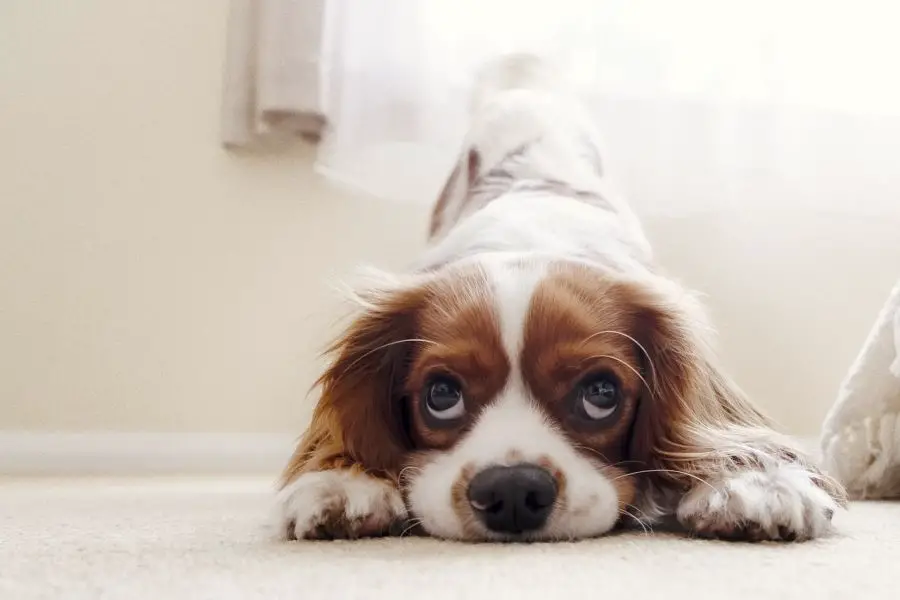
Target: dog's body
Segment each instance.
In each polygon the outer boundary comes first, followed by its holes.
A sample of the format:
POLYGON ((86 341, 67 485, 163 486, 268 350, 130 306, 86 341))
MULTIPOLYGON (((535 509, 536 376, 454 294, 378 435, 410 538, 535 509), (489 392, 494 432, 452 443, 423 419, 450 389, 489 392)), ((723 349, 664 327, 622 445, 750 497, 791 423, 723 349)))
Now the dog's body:
POLYGON ((432 536, 472 540, 566 539, 603 534, 624 517, 649 522, 670 514, 698 535, 762 539, 807 539, 824 533, 844 494, 838 485, 822 474, 752 406, 717 364, 702 310, 687 292, 659 273, 637 218, 608 184, 600 143, 588 114, 541 61, 524 55, 499 60, 482 74, 463 151, 435 207, 431 225, 431 244, 409 275, 383 278, 358 294, 362 313, 332 348, 336 360, 321 377, 322 395, 312 424, 285 473, 279 504, 280 525, 288 538, 351 537, 382 534, 410 517, 432 536))

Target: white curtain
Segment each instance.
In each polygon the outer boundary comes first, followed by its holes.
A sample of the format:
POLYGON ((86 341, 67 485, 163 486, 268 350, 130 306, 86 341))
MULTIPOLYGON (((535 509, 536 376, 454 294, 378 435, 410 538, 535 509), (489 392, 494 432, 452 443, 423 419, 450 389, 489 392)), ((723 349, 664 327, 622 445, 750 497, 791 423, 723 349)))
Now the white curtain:
POLYGON ((327 120, 324 112, 322 55, 326 0, 231 0, 228 30, 221 116, 221 133, 223 145, 230 149, 249 150, 284 146, 298 139, 317 142, 324 132, 327 120))
POLYGON ((325 57, 330 75, 325 97, 330 128, 321 152, 320 169, 330 177, 381 197, 397 201, 430 203, 443 181, 463 133, 471 73, 485 59, 501 51, 528 50, 540 52, 561 64, 585 94, 607 139, 613 172, 640 212, 678 215, 697 211, 791 209, 878 215, 900 213, 900 5, 896 0, 557 0, 544 2, 517 0, 329 0, 325 57))

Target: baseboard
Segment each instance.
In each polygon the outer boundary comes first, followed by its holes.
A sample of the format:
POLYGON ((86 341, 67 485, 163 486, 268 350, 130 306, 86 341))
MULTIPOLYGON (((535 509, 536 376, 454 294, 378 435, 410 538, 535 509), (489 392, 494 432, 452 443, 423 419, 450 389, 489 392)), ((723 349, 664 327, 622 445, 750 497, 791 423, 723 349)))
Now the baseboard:
MULTIPOLYGON (((0 432, 0 475, 144 475, 167 474, 238 474, 277 473, 285 464, 296 442, 296 436, 280 434, 181 433, 128 433, 106 432, 64 433, 34 432, 0 432)), ((818 456, 818 439, 811 436, 798 436, 798 442, 814 456, 818 456)))
POLYGON ((69 433, 0 431, 0 475, 113 475, 277 473, 285 464, 296 442, 295 436, 279 434, 179 433, 135 433, 101 432, 69 433))

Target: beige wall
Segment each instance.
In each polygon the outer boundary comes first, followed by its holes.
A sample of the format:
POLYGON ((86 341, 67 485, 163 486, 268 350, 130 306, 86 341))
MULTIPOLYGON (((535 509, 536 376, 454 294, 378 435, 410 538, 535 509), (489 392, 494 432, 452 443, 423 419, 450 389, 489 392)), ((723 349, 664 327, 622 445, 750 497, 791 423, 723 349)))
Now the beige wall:
MULTIPOLYGON (((364 201, 327 189, 312 172, 309 152, 276 157, 235 158, 220 150, 216 137, 227 2, 222 0, 180 2, 101 0, 6 0, 0 4, 0 429, 289 432, 300 427, 310 405, 303 397, 315 374, 317 352, 336 313, 327 283, 362 260, 395 267, 419 247, 425 210, 364 201)), ((738 378, 779 418, 797 433, 814 433, 900 265, 899 223, 804 215, 774 218, 763 216, 727 225, 713 217, 647 223, 669 268, 707 293, 722 333, 723 349, 738 378)))
POLYGON ((253 431, 287 430, 298 425, 315 358, 324 341, 323 329, 335 315, 325 283, 332 274, 344 274, 362 256, 392 265, 418 245, 420 213, 385 208, 326 190, 311 171, 310 152, 270 158, 233 158, 218 147, 220 87, 228 3, 224 0, 158 1, 87 0, 68 3, 45 0, 4 0, 0 5, 0 199, 3 214, 0 227, 0 428, 253 431))

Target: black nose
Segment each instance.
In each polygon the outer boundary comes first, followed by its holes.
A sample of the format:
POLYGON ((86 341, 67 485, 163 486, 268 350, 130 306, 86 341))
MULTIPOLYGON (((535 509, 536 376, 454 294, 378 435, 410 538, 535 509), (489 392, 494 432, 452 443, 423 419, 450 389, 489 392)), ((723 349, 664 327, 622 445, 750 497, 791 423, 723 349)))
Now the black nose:
POLYGON ((495 532, 516 534, 541 528, 544 524, 552 511, 557 495, 556 481, 548 471, 539 466, 525 465, 489 467, 477 474, 471 481, 468 487, 468 499, 476 515, 487 528, 495 532))

